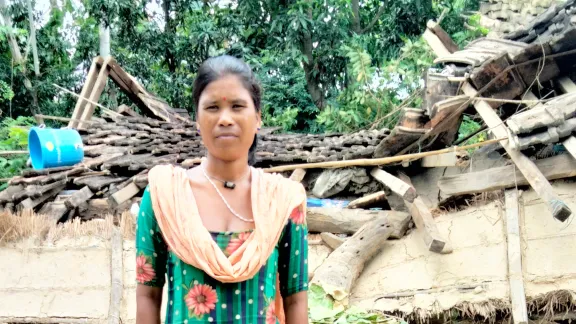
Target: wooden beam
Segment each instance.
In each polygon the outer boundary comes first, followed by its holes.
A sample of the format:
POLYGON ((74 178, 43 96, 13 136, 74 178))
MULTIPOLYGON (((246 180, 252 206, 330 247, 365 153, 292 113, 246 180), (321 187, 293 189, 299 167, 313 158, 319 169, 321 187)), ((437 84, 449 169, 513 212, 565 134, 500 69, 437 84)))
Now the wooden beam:
POLYGON ((505 192, 506 221, 507 237, 508 273, 510 288, 510 294, 513 319, 515 324, 523 324, 528 323, 528 318, 525 293, 522 266, 522 252, 520 234, 520 218, 519 195, 517 189, 506 190, 505 192))
POLYGON ((78 120, 80 120, 82 116, 85 106, 87 102, 82 98, 87 98, 92 91, 100 70, 103 62, 103 58, 99 56, 94 58, 90 68, 84 85, 80 93, 80 97, 76 103, 71 119, 69 122, 68 127, 72 128, 76 128, 78 125, 78 120))
POLYGON ((389 188, 405 200, 412 203, 417 196, 415 189, 410 185, 387 172, 377 168, 374 168, 370 174, 377 180, 389 188))
POLYGON ((293 171, 289 179, 297 182, 301 182, 304 178, 306 174, 306 170, 300 168, 293 171))
POLYGON ((442 57, 450 55, 451 53, 444 45, 437 35, 434 34, 431 30, 427 28, 423 34, 423 36, 422 36, 433 50, 438 57, 442 57))
MULTIPOLYGON (((424 202, 421 197, 416 197, 413 202, 404 201, 411 214, 417 228, 422 232, 425 244, 430 252, 442 253, 447 242, 440 234, 433 217, 429 209, 424 202)), ((410 179, 404 174, 400 173, 399 178, 407 184, 412 186, 410 179)))
MULTIPOLYGON (((564 93, 571 93, 576 92, 576 84, 569 78, 564 76, 558 79, 557 81, 560 88, 564 93)), ((576 139, 574 136, 570 136, 562 142, 563 145, 570 154, 576 159, 576 139)))
MULTIPOLYGON (((572 213, 569 207, 559 198, 546 178, 538 169, 534 163, 520 151, 513 149, 508 141, 502 141, 501 144, 518 168, 529 182, 540 198, 545 201, 553 217, 563 222, 567 220, 572 213)), ((476 101, 474 106, 479 114, 491 130, 495 137, 500 138, 506 137, 509 131, 503 122, 490 105, 483 101, 476 101)), ((462 87, 465 94, 470 96, 474 96, 478 93, 470 84, 464 83, 462 87)))
MULTIPOLYGON (((524 186, 529 184, 528 180, 515 165, 506 165, 508 166, 497 167, 481 171, 449 176, 444 176, 439 179, 437 185, 443 194, 454 196, 468 194, 487 192, 520 186, 524 186)), ((536 166, 547 180, 551 180, 572 177, 576 176, 576 160, 568 154, 562 154, 560 155, 534 161, 536 166)))
POLYGON ((96 106, 92 102, 97 103, 107 83, 107 79, 109 74, 108 64, 112 58, 109 56, 103 62, 99 72, 93 88, 88 98, 91 102, 88 102, 84 108, 82 114, 80 118, 78 118, 82 121, 78 123, 77 128, 81 128, 85 127, 84 121, 89 121, 92 117, 96 106))
MULTIPOLYGON (((552 187, 533 162, 521 152, 511 147, 510 143, 506 140, 501 142, 501 144, 515 164, 529 182, 540 198, 545 201, 554 218, 562 221, 566 221, 572 213, 570 209, 554 192, 552 187)), ((504 138, 508 137, 509 131, 500 118, 488 103, 484 101, 475 101, 474 107, 496 138, 504 138)), ((429 36, 426 40, 433 50, 438 56, 442 56, 447 50, 435 35, 431 35, 434 37, 429 36)), ((478 92, 470 83, 464 82, 461 87, 464 94, 473 97, 477 97, 478 92)))
POLYGON ((348 204, 347 208, 350 209, 361 208, 385 201, 388 200, 384 191, 380 191, 375 193, 374 193, 354 200, 348 204))

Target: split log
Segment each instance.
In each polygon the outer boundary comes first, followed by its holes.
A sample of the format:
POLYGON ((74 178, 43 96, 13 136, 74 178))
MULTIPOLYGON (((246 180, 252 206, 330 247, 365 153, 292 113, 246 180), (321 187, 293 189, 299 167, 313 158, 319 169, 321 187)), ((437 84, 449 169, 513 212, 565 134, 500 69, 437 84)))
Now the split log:
POLYGON ((335 250, 340 246, 346 241, 346 238, 343 238, 336 235, 332 233, 326 232, 324 232, 320 234, 320 235, 323 242, 332 249, 335 250))
POLYGON ((359 230, 364 224, 375 219, 387 219, 389 224, 394 228, 390 238, 398 239, 404 236, 407 229, 410 218, 409 214, 403 212, 391 211, 380 211, 356 209, 345 209, 317 207, 311 207, 307 209, 307 223, 310 232, 328 232, 342 234, 353 234, 359 230))
POLYGON ((87 102, 84 98, 87 98, 90 94, 93 88, 99 73, 101 64, 103 63, 103 58, 99 56, 94 58, 90 68, 84 85, 81 90, 80 97, 76 103, 71 119, 67 127, 76 128, 78 125, 78 120, 80 120, 85 106, 87 102))
POLYGON ((413 187, 405 182, 395 177, 389 173, 377 168, 376 168, 371 171, 371 175, 377 180, 389 188, 405 200, 411 202, 417 197, 417 193, 413 187))
POLYGON ((337 301, 346 304, 351 290, 355 281, 363 271, 365 263, 371 259, 382 247, 384 243, 392 233, 393 227, 388 223, 386 219, 374 219, 366 224, 350 238, 333 252, 330 255, 316 270, 310 285, 320 286, 326 293, 337 301))
POLYGON ((347 208, 350 209, 362 208, 386 201, 387 199, 386 195, 384 191, 381 191, 374 193, 355 200, 354 200, 348 204, 347 208))
POLYGON ((81 189, 74 193, 67 199, 64 202, 67 208, 72 209, 79 207, 81 204, 85 202, 93 196, 94 194, 87 185, 81 189))
MULTIPOLYGON (((424 241, 429 251, 438 253, 442 253, 443 249, 446 244, 446 240, 441 236, 431 213, 429 209, 424 202, 421 197, 416 197, 413 202, 405 200, 405 204, 411 214, 416 226, 423 234, 424 241)), ((400 179, 409 185, 412 186, 410 179, 405 174, 400 174, 400 179)))

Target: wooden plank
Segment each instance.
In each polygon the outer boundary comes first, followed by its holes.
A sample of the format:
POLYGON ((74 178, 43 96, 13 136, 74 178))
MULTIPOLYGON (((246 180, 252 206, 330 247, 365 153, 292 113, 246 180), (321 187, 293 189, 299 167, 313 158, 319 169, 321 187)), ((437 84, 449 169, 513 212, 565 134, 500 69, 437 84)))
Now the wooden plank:
POLYGON ((300 168, 293 171, 289 179, 297 182, 301 182, 304 178, 306 174, 306 170, 300 168))
MULTIPOLYGON (((109 63, 112 57, 107 57, 102 64, 96 80, 88 98, 91 101, 97 103, 107 83, 107 79, 109 75, 108 63, 109 63)), ((88 102, 84 108, 81 115, 80 119, 82 122, 77 123, 77 128, 81 128, 86 127, 87 123, 83 123, 83 121, 88 121, 91 119, 95 109, 95 105, 90 102, 88 102)))
POLYGON ((87 185, 82 188, 71 195, 64 202, 67 208, 71 209, 76 208, 86 201, 91 198, 94 194, 87 185))
POLYGON ((453 53, 459 50, 459 49, 458 45, 454 42, 444 29, 437 23, 431 20, 430 19, 427 23, 427 28, 431 30, 440 40, 444 45, 449 52, 453 53))
POLYGON ((444 45, 437 35, 434 34, 431 30, 427 28, 423 34, 423 37, 433 50, 438 57, 441 57, 450 55, 451 53, 444 45))
MULTIPOLYGON (((437 184, 442 194, 454 196, 468 194, 494 191, 513 187, 517 185, 522 186, 528 185, 529 182, 519 169, 513 165, 501 166, 481 171, 449 176, 444 176, 439 179, 437 184)), ((550 180, 573 177, 576 176, 576 160, 568 154, 562 154, 560 155, 535 161, 536 166, 546 179, 550 180)))
MULTIPOLYGON (((447 241, 441 236, 431 213, 429 209, 424 202, 421 197, 416 197, 413 202, 405 201, 406 206, 410 212, 413 220, 417 228, 422 232, 425 244, 430 252, 442 253, 447 241)), ((399 179, 412 187, 410 179, 405 174, 399 173, 399 179)))
POLYGON ((86 81, 81 91, 80 96, 81 96, 76 103, 71 119, 69 122, 68 127, 72 128, 76 128, 81 117, 83 113, 86 102, 83 98, 87 98, 92 91, 95 82, 98 76, 100 69, 101 64, 102 66, 103 61, 102 57, 99 56, 93 59, 93 60, 87 76, 86 81))
POLYGON ((121 204, 130 199, 136 195, 141 191, 141 188, 138 186, 133 182, 131 182, 125 187, 116 192, 112 195, 110 196, 109 201, 110 205, 112 206, 116 206, 121 204))
POLYGON ((357 199, 349 203, 347 207, 349 209, 362 208, 368 206, 388 200, 384 191, 378 191, 380 192, 373 193, 357 199))
POLYGON ((43 215, 52 220, 56 222, 60 221, 64 215, 68 212, 68 208, 66 207, 64 203, 58 202, 48 202, 42 207, 38 213, 39 215, 43 215))
POLYGON ((425 157, 422 160, 421 167, 441 167, 456 166, 458 161, 458 156, 457 158, 456 152, 449 152, 451 153, 446 153, 438 155, 425 157))
MULTIPOLYGON (((546 178, 538 169, 534 163, 520 151, 513 149, 508 141, 502 141, 501 144, 516 165, 527 179, 540 198, 545 201, 553 217, 563 222, 567 220, 572 213, 569 207, 559 198, 546 178)), ((502 138, 507 137, 508 133, 507 128, 499 117, 489 104, 483 101, 478 101, 473 105, 493 134, 498 138, 502 138)), ((477 91, 469 84, 465 82, 462 88, 465 94, 476 97, 477 91)))
POLYGON ((515 324, 521 324, 528 323, 528 318, 522 268, 522 252, 520 234, 520 215, 519 198, 518 189, 505 190, 506 225, 507 235, 508 274, 510 289, 510 293, 512 313, 513 319, 515 324))
POLYGON ((377 168, 374 168, 370 174, 377 180, 389 188, 405 200, 412 203, 417 196, 415 189, 410 185, 387 172, 377 168))

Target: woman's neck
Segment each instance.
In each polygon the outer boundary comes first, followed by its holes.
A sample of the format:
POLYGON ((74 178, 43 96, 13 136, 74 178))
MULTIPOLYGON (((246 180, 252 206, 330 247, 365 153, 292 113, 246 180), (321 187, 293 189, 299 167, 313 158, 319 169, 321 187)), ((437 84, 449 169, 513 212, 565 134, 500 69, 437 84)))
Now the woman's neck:
POLYGON ((244 159, 229 162, 220 160, 212 157, 209 153, 204 165, 206 170, 210 176, 216 177, 224 181, 235 181, 244 177, 248 172, 249 166, 247 160, 242 160, 244 159))

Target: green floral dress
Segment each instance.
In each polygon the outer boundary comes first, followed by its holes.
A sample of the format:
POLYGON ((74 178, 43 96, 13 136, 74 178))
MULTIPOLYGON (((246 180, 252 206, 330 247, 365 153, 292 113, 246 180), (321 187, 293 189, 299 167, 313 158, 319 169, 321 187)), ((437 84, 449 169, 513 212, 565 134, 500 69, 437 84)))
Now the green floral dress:
MULTIPOLYGON (((305 224, 303 211, 298 209, 294 210, 284 229, 280 239, 268 261, 252 279, 238 283, 222 283, 209 276, 202 271, 180 260, 175 254, 168 250, 155 217, 151 201, 148 187, 142 199, 137 221, 136 246, 137 251, 136 264, 137 280, 139 284, 161 287, 168 281, 168 293, 166 323, 182 323, 186 324, 203 323, 273 324, 278 323, 275 313, 274 299, 276 292, 276 274, 280 275, 280 292, 283 297, 307 290, 308 284, 308 259, 307 228, 305 224)), ((226 255, 230 255, 244 242, 251 232, 211 232, 213 238, 226 255)))

